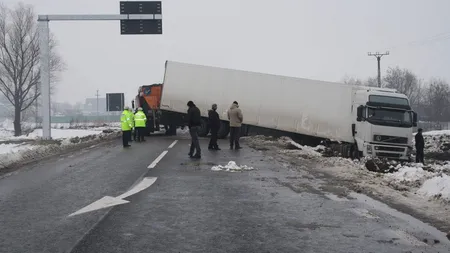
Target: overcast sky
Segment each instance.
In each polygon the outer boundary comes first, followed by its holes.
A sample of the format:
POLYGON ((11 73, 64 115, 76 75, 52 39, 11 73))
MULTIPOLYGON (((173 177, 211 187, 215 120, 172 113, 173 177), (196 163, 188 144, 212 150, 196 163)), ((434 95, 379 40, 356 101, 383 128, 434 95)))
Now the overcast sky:
MULTIPOLYGON (((163 35, 120 35, 119 21, 71 22, 50 23, 50 28, 59 41, 59 51, 69 68, 64 72, 56 94, 52 99, 74 103, 95 95, 97 88, 102 95, 111 92, 125 92, 128 101, 137 94, 137 88, 141 85, 162 82, 165 60, 171 60, 291 76, 333 81, 339 81, 346 75, 364 78, 376 75, 376 58, 367 56, 368 51, 390 51, 390 55, 382 58, 382 73, 390 66, 398 66, 411 69, 422 78, 439 77, 450 80, 450 14, 450 0, 444 0, 269 0, 163 0, 163 35)), ((25 0, 21 2, 34 5, 38 14, 119 14, 119 0, 25 0)), ((13 5, 18 0, 0 0, 13 5)))

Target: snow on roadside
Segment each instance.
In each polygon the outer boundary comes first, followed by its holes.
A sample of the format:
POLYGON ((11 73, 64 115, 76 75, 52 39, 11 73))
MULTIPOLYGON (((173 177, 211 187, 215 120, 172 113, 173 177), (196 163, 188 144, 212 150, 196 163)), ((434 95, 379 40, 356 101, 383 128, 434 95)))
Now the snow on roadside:
MULTIPOLYGON (((437 131, 433 131, 423 132, 423 134, 425 145, 424 152, 425 154, 430 153, 438 153, 449 152, 450 150, 450 130, 441 130, 437 131)), ((414 144, 414 140, 413 138, 413 142, 414 144)), ((412 134, 415 135, 416 133, 412 134)))
POLYGON ((120 136, 121 132, 119 131, 112 131, 114 132, 92 134, 90 135, 86 133, 81 137, 77 136, 67 137, 70 135, 65 135, 66 138, 49 140, 41 140, 37 139, 27 142, 27 144, 4 144, 5 152, 0 154, 0 170, 13 164, 22 163, 31 160, 35 160, 44 157, 85 144, 87 145, 91 144, 95 144, 105 140, 112 139, 120 136))
POLYGON ((285 150, 281 150, 282 153, 290 153, 308 157, 320 157, 323 155, 318 151, 326 149, 325 148, 325 147, 320 145, 316 147, 311 147, 299 144, 291 139, 291 138, 283 136, 285 137, 280 137, 278 140, 280 144, 284 145, 289 149, 285 150))
POLYGON ((386 181, 390 182, 391 184, 394 183, 399 183, 403 184, 407 186, 413 186, 417 187, 421 185, 425 180, 434 176, 434 173, 427 171, 424 170, 421 166, 421 165, 414 167, 413 165, 412 167, 408 166, 400 166, 399 164, 400 168, 396 172, 392 173, 388 173, 384 175, 386 181))
POLYGON ((231 161, 226 165, 224 166, 220 165, 214 166, 210 169, 213 171, 225 171, 230 172, 247 171, 254 170, 254 168, 249 166, 245 165, 238 166, 235 161, 231 161))
POLYGON ((0 144, 0 155, 5 154, 15 153, 24 151, 25 150, 30 150, 34 148, 34 146, 27 144, 0 144))
MULTIPOLYGON (((61 139, 77 137, 85 137, 85 136, 101 134, 104 131, 100 130, 94 130, 74 129, 51 129, 51 134, 53 139, 61 139)), ((43 130, 41 129, 36 129, 28 135, 28 138, 39 138, 43 136, 43 130)))
POLYGON ((443 175, 436 176, 425 181, 418 191, 416 192, 419 194, 430 197, 443 199, 447 201, 450 201, 450 176, 449 176, 445 174, 441 174, 443 175))

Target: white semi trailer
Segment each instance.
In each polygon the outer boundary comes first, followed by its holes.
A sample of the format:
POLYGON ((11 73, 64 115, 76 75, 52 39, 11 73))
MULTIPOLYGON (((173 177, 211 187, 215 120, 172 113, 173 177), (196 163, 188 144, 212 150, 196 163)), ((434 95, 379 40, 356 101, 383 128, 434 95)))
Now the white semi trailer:
POLYGON ((387 157, 392 159, 409 160, 412 149, 412 132, 417 123, 417 114, 412 111, 407 96, 390 89, 356 86, 337 83, 274 75, 167 61, 165 71, 160 108, 163 124, 175 126, 182 124, 182 118, 187 112, 187 101, 192 100, 200 109, 204 120, 200 135, 206 136, 209 131, 207 124, 207 113, 213 103, 218 104, 218 112, 223 123, 218 135, 223 138, 229 134, 227 111, 233 101, 238 101, 244 116, 243 134, 250 128, 260 128, 280 131, 332 141, 334 147, 339 147, 343 155, 352 157, 369 156, 387 157))

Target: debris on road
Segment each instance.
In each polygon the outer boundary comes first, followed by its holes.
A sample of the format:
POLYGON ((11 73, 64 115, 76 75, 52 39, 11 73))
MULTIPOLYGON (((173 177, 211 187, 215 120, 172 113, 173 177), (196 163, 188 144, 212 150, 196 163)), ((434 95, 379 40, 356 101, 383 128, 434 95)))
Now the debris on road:
POLYGON ((231 161, 226 165, 225 166, 219 165, 214 166, 210 169, 213 171, 225 171, 230 172, 247 171, 254 170, 254 168, 249 166, 245 165, 238 166, 235 161, 231 161))

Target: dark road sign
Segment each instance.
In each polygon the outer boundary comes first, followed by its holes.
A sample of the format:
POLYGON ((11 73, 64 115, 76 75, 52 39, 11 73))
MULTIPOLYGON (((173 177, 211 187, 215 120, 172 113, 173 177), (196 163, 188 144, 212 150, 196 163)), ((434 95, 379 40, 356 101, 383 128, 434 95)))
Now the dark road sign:
POLYGON ((107 93, 106 96, 106 105, 107 111, 123 111, 124 109, 124 93, 107 93))
POLYGON ((162 20, 121 20, 121 34, 162 34, 162 20))
POLYGON ((162 14, 162 5, 161 1, 125 1, 127 2, 121 1, 120 4, 120 14, 162 14))

